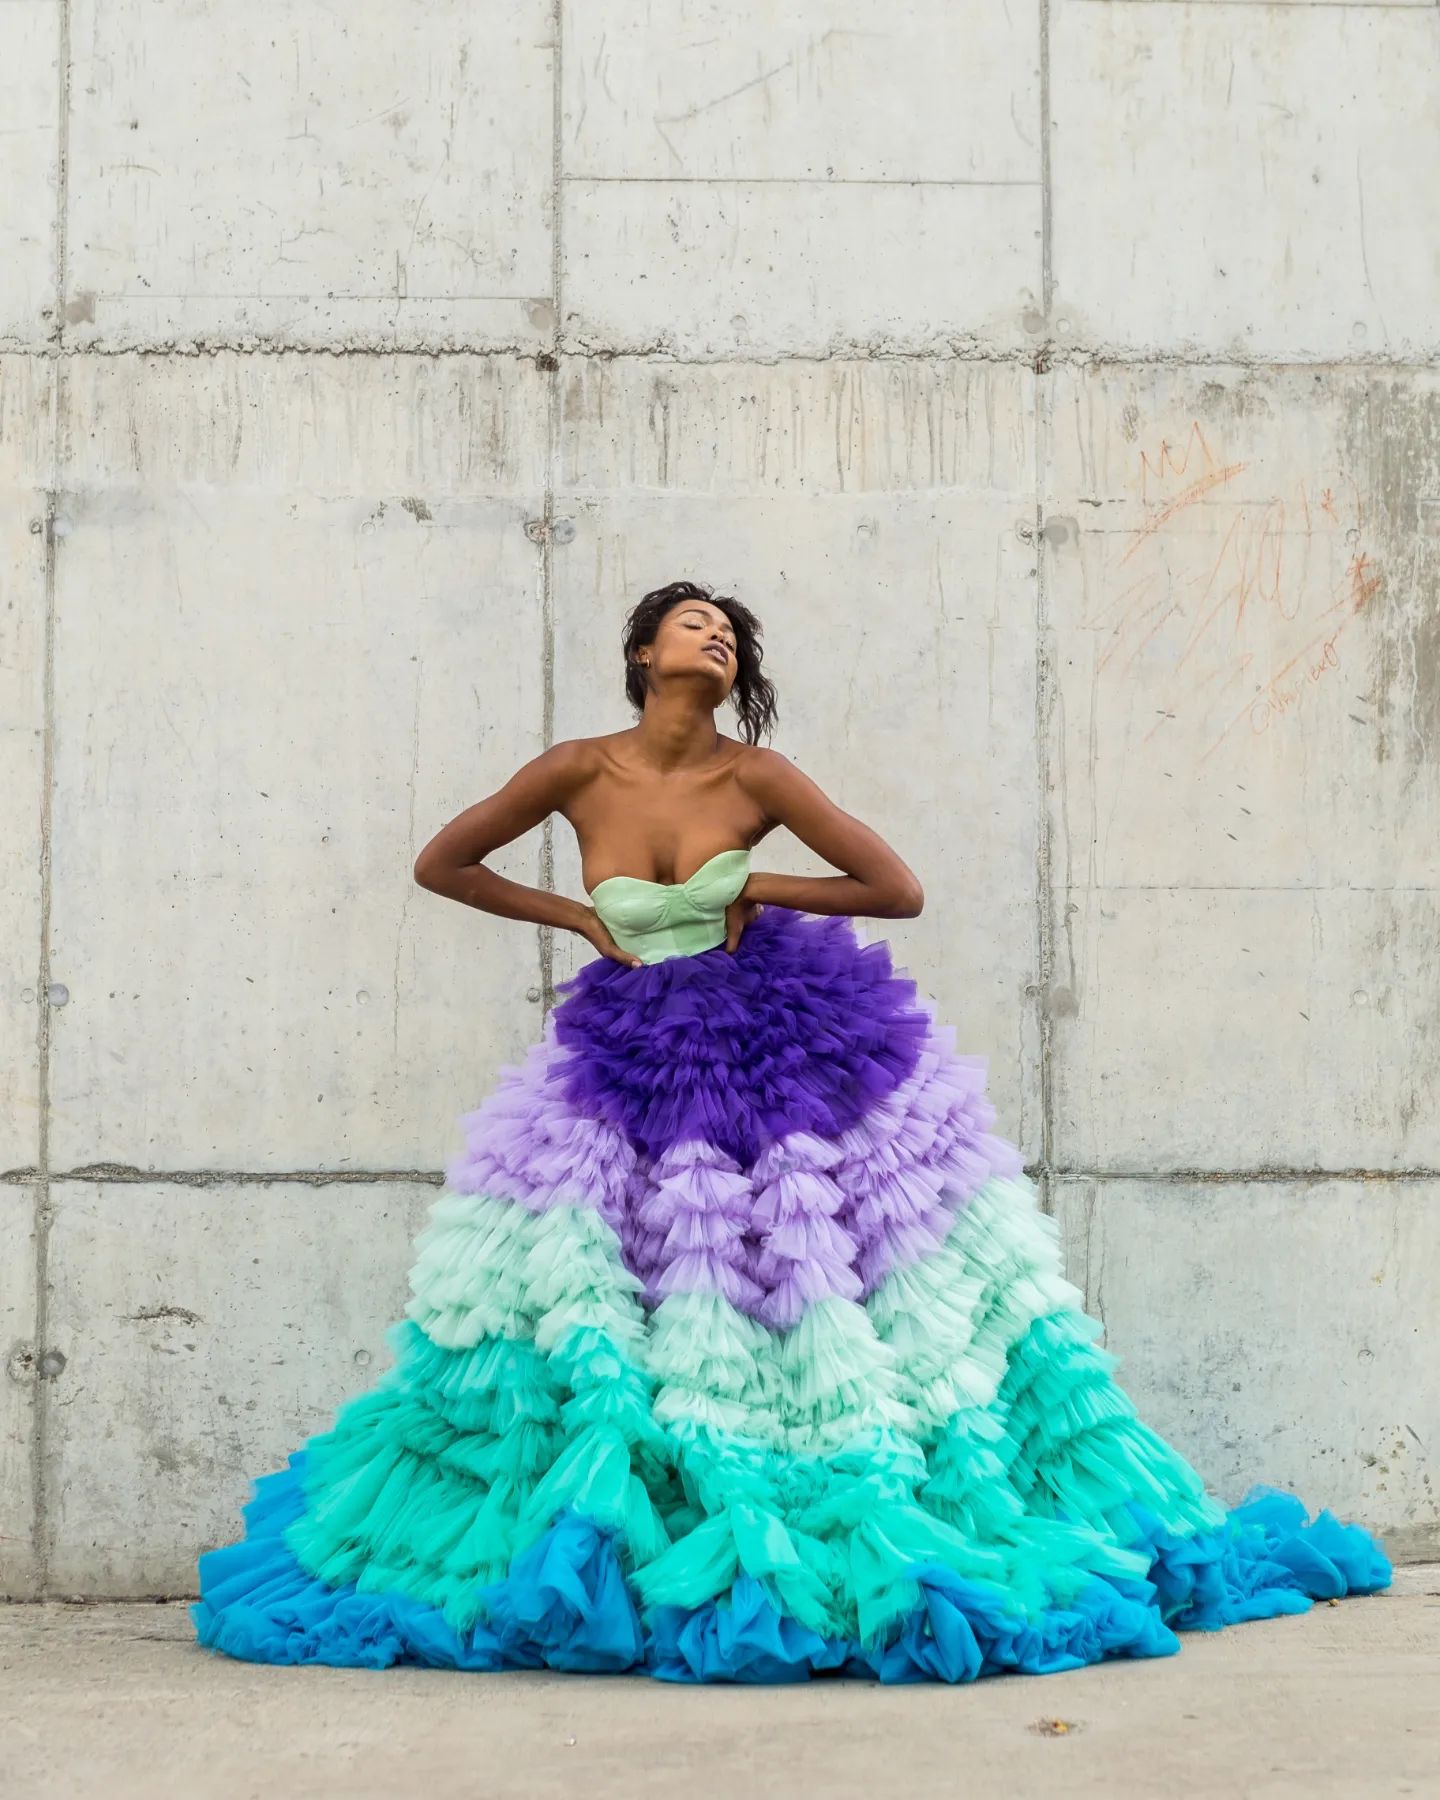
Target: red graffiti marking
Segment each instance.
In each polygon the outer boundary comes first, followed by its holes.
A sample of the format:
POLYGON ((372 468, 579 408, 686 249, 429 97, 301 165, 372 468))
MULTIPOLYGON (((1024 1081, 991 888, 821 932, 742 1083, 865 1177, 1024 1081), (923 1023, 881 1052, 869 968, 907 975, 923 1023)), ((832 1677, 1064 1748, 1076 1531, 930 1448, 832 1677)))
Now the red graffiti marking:
POLYGON ((1381 577, 1369 574, 1369 556, 1362 552, 1352 557, 1347 572, 1346 588, 1337 604, 1325 609, 1327 613, 1346 606, 1346 615, 1332 631, 1312 639, 1267 681, 1265 688, 1240 713, 1236 714, 1198 760, 1204 762, 1243 717, 1249 716, 1253 735, 1267 731, 1272 721, 1290 711, 1304 690, 1299 676, 1287 688, 1283 681, 1290 671, 1313 656, 1306 672, 1312 685, 1340 665, 1336 642, 1352 618, 1382 586, 1381 577))
MULTIPOLYGON (((1242 462, 1208 469, 1143 525, 1120 561, 1125 562, 1139 549, 1146 538, 1158 531, 1176 515, 1243 471, 1247 464, 1242 462)), ((1164 467, 1171 462, 1169 444, 1162 444, 1160 467, 1164 467)), ((1197 422, 1193 430, 1208 459, 1209 453, 1197 422)), ((1142 498, 1145 483, 1142 476, 1142 498)), ((1145 460, 1142 455, 1142 471, 1145 460)))
POLYGON ((1127 534, 1110 570, 1125 573, 1124 583, 1103 583, 1101 604, 1080 621, 1098 634, 1094 671, 1145 684, 1152 721, 1138 740, 1145 745, 1181 717, 1216 732, 1198 759, 1203 762, 1247 719, 1255 736, 1297 711, 1306 693, 1340 666, 1339 639, 1349 622, 1383 586, 1383 576, 1358 543, 1366 511, 1354 482, 1341 471, 1324 471, 1268 498, 1227 500, 1220 492, 1252 464, 1220 455, 1194 420, 1176 445, 1168 439, 1140 452, 1135 484, 1145 517, 1127 534), (1182 524, 1193 507, 1221 504, 1230 512, 1218 541, 1202 526, 1182 524))

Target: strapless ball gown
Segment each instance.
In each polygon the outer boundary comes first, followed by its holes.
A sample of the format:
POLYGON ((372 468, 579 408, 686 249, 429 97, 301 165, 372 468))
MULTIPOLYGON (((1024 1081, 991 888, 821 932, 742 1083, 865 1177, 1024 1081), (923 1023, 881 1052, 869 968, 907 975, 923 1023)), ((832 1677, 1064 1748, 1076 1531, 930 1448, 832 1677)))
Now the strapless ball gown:
POLYGON ((644 959, 637 969, 597 957, 564 984, 541 1037, 461 1122, 465 1141, 418 1244, 407 1319, 392 1328, 393 1367, 256 1487, 242 1541, 204 1554, 194 1615, 200 1641, 233 1657, 274 1663, 635 1672, 667 1680, 781 1682, 838 1672, 892 1682, 1062 1671, 1114 1656, 1169 1655, 1180 1632, 1304 1610, 1314 1600, 1384 1588, 1391 1567, 1368 1532, 1270 1488, 1227 1511, 1176 1450, 1139 1419, 1076 1289, 1063 1278, 1056 1234, 1012 1145, 993 1132, 982 1057, 961 1054, 881 939, 863 943, 852 920, 763 907, 732 954, 724 948, 724 909, 745 883, 749 852, 723 851, 682 885, 612 878, 590 896, 617 940, 644 959))

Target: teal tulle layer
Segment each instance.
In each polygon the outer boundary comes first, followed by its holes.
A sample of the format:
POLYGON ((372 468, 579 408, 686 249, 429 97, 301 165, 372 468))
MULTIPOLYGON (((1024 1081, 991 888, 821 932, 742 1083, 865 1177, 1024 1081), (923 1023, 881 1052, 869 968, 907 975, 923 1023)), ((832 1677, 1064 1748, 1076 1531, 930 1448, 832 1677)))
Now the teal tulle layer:
POLYGON ((534 1666, 534 1656, 597 1656, 586 1627, 560 1631, 540 1597, 569 1595, 580 1619, 602 1618, 609 1666, 726 1671, 763 1640, 753 1666, 833 1667, 835 1657, 890 1669, 922 1618, 952 1646, 963 1614, 983 1667, 1071 1667, 1056 1657, 1159 1653, 1173 1617, 1197 1625, 1286 1609, 1313 1592, 1377 1584, 1389 1566, 1365 1534, 1323 1520, 1306 1537, 1289 1511, 1257 1535, 1258 1514, 1230 1520, 1186 1461, 1137 1416, 1076 1290, 1060 1276, 1057 1234, 1027 1180, 996 1177, 973 1196, 936 1252, 892 1273, 866 1301, 820 1299, 790 1331, 774 1332, 714 1292, 676 1293, 647 1310, 612 1227, 585 1206, 538 1213, 483 1195, 442 1197, 421 1240, 410 1318, 393 1331, 396 1368, 345 1407, 250 1516, 252 1540, 202 1559, 202 1617, 211 1641, 235 1654, 288 1654, 277 1617, 309 1656, 357 1643, 355 1620, 381 1634, 387 1655, 478 1666, 534 1666), (1330 1567, 1278 1544, 1318 1545, 1330 1567))
POLYGON ((418 1243, 407 1316, 391 1333, 396 1364, 256 1491, 245 1541, 202 1557, 197 1627, 207 1645, 252 1660, 633 1671, 676 1680, 784 1680, 835 1668, 892 1681, 1059 1669, 1176 1649, 1175 1631, 1302 1609, 1312 1598, 1383 1587, 1390 1567, 1367 1534, 1271 1490, 1228 1513, 1182 1455, 1140 1419, 1077 1289, 1063 1278, 1058 1233, 1012 1147, 993 1137, 978 1060, 958 1058, 883 955, 857 945, 849 926, 761 918, 736 957, 700 955, 584 972, 530 1061, 467 1121, 467 1146, 418 1243))
POLYGON ((644 1608, 691 1611, 726 1598, 744 1577, 759 1580, 784 1616, 821 1637, 881 1645, 920 1599, 911 1568, 921 1564, 994 1585, 1027 1617, 1069 1600, 1093 1577, 1145 1578, 1152 1556, 1137 1539, 1137 1504, 1177 1538, 1218 1526, 1225 1516, 1185 1460, 1137 1417, 1075 1289, 1059 1276, 1054 1222, 1037 1211, 1032 1183, 996 1177, 975 1195, 934 1254, 890 1275, 864 1305, 833 1296, 815 1303, 793 1329, 776 1333, 713 1292, 674 1294, 645 1311, 613 1229, 588 1209, 562 1206, 542 1215, 480 1195, 439 1201, 416 1268, 412 1318, 392 1334, 398 1365, 307 1446, 304 1508, 285 1534, 300 1567, 329 1586, 396 1594, 439 1610, 460 1634, 481 1618, 485 1593, 569 1511, 624 1541, 631 1587, 644 1608))
POLYGON ((1373 1591, 1390 1580, 1389 1564, 1366 1533, 1323 1512, 1312 1523, 1295 1497, 1262 1489, 1210 1531, 1179 1539, 1136 1506, 1134 1543, 1145 1546, 1148 1574, 1089 1578, 1067 1603, 1028 1615, 998 1586, 922 1562, 908 1568, 918 1601, 879 1646, 816 1633, 777 1608, 763 1581, 741 1575, 726 1598, 691 1609, 638 1607, 624 1569, 625 1543, 580 1512, 566 1512, 483 1595, 483 1619, 458 1632, 438 1610, 399 1594, 332 1587, 305 1573, 286 1544, 285 1531, 305 1513, 303 1451, 285 1471, 262 1479, 246 1512, 248 1532, 242 1543, 207 1553, 201 1562, 203 1600, 192 1609, 200 1642, 236 1658, 274 1663, 376 1668, 404 1663, 477 1671, 531 1669, 644 1674, 681 1682, 787 1682, 828 1670, 893 1683, 927 1680, 963 1682, 999 1672, 1056 1673, 1119 1656, 1164 1656, 1178 1649, 1177 1630, 1204 1629, 1305 1610, 1316 1599, 1373 1591))

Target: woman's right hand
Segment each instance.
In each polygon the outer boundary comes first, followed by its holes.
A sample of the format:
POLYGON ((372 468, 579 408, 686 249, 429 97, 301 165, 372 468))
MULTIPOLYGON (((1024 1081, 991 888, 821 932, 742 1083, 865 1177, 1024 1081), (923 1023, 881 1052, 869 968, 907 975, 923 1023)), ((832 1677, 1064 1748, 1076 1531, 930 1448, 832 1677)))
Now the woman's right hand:
POLYGON ((638 956, 618 945, 593 906, 584 908, 584 916, 575 929, 599 954, 628 967, 640 967, 644 965, 638 956))

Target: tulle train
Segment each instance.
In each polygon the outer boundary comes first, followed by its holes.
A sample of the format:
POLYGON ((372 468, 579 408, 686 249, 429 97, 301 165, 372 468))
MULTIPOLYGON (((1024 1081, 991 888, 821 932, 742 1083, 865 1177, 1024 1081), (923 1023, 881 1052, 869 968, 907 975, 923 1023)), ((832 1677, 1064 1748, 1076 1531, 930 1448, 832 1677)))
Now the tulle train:
POLYGON ((567 984, 540 1040, 462 1123, 465 1139, 418 1245, 408 1316, 391 1330, 395 1366, 255 1490, 244 1540, 203 1556, 195 1627, 202 1642, 235 1657, 280 1663, 634 1672, 674 1681, 787 1681, 835 1670, 890 1682, 1056 1672, 1112 1657, 1172 1654, 1180 1631, 1224 1626, 1386 1586, 1390 1564, 1368 1533, 1267 1487, 1227 1512, 1180 1454, 1141 1421, 1061 1265, 1057 1237, 1013 1146, 993 1133, 982 1058, 962 1055, 881 943, 860 944, 852 923, 765 909, 732 956, 722 948, 630 969, 598 959, 567 984))

